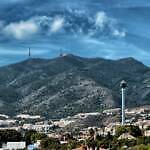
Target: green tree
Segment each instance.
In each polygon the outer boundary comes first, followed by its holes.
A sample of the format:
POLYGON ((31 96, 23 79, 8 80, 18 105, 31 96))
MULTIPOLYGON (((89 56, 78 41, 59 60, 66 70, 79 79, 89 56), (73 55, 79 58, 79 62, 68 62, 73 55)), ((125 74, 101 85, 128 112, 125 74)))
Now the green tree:
POLYGON ((41 144, 40 147, 41 145, 41 150, 60 150, 61 148, 61 146, 59 140, 52 138, 46 138, 41 140, 41 144))
POLYGON ((93 137, 95 133, 94 129, 92 128, 90 128, 89 131, 90 136, 93 137))
POLYGON ((22 140, 22 136, 21 133, 15 130, 0 130, 0 143, 4 143, 3 142, 5 143, 9 141, 10 142, 14 142, 21 141, 22 140))
POLYGON ((82 146, 75 140, 70 140, 67 147, 68 147, 68 150, 70 150, 74 149, 79 146, 82 146))
POLYGON ((36 133, 38 133, 34 130, 30 130, 25 132, 24 140, 26 141, 27 145, 31 144, 32 143, 31 136, 36 133))
POLYGON ((96 146, 96 142, 92 139, 88 139, 86 142, 88 147, 91 148, 93 149, 91 150, 94 150, 96 146))
POLYGON ((46 134, 37 132, 38 133, 33 133, 31 136, 31 140, 32 142, 36 142, 37 140, 41 140, 48 137, 47 136, 46 134))
POLYGON ((138 137, 142 136, 142 132, 140 128, 138 126, 134 126, 132 125, 127 128, 129 128, 129 132, 132 136, 137 137, 138 137))
POLYGON ((140 144, 142 145, 138 145, 134 147, 132 147, 132 150, 150 150, 150 145, 146 145, 140 144))
POLYGON ((118 137, 124 133, 127 133, 128 132, 128 128, 125 126, 118 126, 116 129, 116 136, 118 137))
POLYGON ((118 137, 124 133, 129 133, 133 136, 135 137, 139 137, 142 136, 142 132, 138 126, 128 125, 130 126, 126 125, 128 126, 118 126, 116 129, 116 136, 118 137))
POLYGON ((138 138, 137 139, 137 145, 144 144, 146 145, 150 143, 150 137, 140 137, 138 138))

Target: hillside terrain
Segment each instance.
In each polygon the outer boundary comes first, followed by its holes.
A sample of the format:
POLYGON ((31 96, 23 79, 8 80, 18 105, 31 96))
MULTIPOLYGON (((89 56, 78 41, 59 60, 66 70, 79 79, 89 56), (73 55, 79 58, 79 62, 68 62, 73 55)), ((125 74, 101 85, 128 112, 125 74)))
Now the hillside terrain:
POLYGON ((0 113, 2 114, 15 115, 21 113, 38 114, 50 118, 60 118, 74 115, 78 113, 101 111, 106 108, 120 107, 121 102, 120 81, 125 80, 128 82, 128 87, 126 93, 126 103, 127 107, 133 107, 141 105, 150 104, 150 68, 138 61, 133 58, 126 58, 118 60, 110 60, 99 58, 84 58, 68 54, 68 55, 51 59, 39 59, 31 58, 19 63, 7 66, 1 67, 0 70, 0 113))

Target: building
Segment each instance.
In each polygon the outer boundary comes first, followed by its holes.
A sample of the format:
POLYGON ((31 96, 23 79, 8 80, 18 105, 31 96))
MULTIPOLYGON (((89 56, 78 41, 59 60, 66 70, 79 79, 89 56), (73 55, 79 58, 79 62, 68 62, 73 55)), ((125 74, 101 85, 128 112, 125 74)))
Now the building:
POLYGON ((26 130, 34 130, 38 132, 49 132, 54 126, 52 123, 51 125, 47 124, 36 125, 28 124, 24 124, 22 128, 26 130))
POLYGON ((128 133, 124 133, 121 135, 120 136, 118 139, 118 140, 127 139, 131 140, 136 138, 134 137, 128 133))
POLYGON ((26 142, 7 142, 7 144, 1 149, 4 150, 19 150, 17 149, 22 150, 26 148, 26 142))

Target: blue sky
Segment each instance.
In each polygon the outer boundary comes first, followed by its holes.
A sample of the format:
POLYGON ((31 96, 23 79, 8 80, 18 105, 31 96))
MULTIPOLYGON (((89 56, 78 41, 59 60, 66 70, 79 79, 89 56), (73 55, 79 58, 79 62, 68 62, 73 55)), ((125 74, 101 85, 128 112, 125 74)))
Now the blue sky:
POLYGON ((133 57, 141 61, 145 64, 150 66, 150 0, 77 0, 0 0, 0 66, 1 66, 17 62, 27 58, 28 51, 28 47, 31 47, 32 57, 51 58, 58 56, 61 48, 64 53, 71 53, 85 57, 103 57, 109 59, 117 59, 127 57, 133 57))

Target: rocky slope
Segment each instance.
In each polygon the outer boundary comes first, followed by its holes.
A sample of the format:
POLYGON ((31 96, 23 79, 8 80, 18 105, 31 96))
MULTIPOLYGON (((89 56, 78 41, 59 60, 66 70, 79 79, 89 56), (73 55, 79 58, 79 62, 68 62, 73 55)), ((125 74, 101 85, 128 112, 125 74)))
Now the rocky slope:
POLYGON ((108 60, 100 58, 84 58, 76 56, 70 54, 68 55, 48 60, 42 59, 29 59, 19 63, 3 67, 0 68, 0 113, 11 115, 22 113, 39 114, 45 116, 49 118, 58 118, 65 117, 69 115, 73 115, 77 113, 87 112, 100 111, 105 108, 109 108, 119 106, 121 102, 120 89, 119 85, 121 80, 125 79, 128 83, 127 94, 126 106, 130 107, 147 104, 150 104, 150 68, 144 65, 140 62, 132 58, 128 58, 117 60, 108 60))

